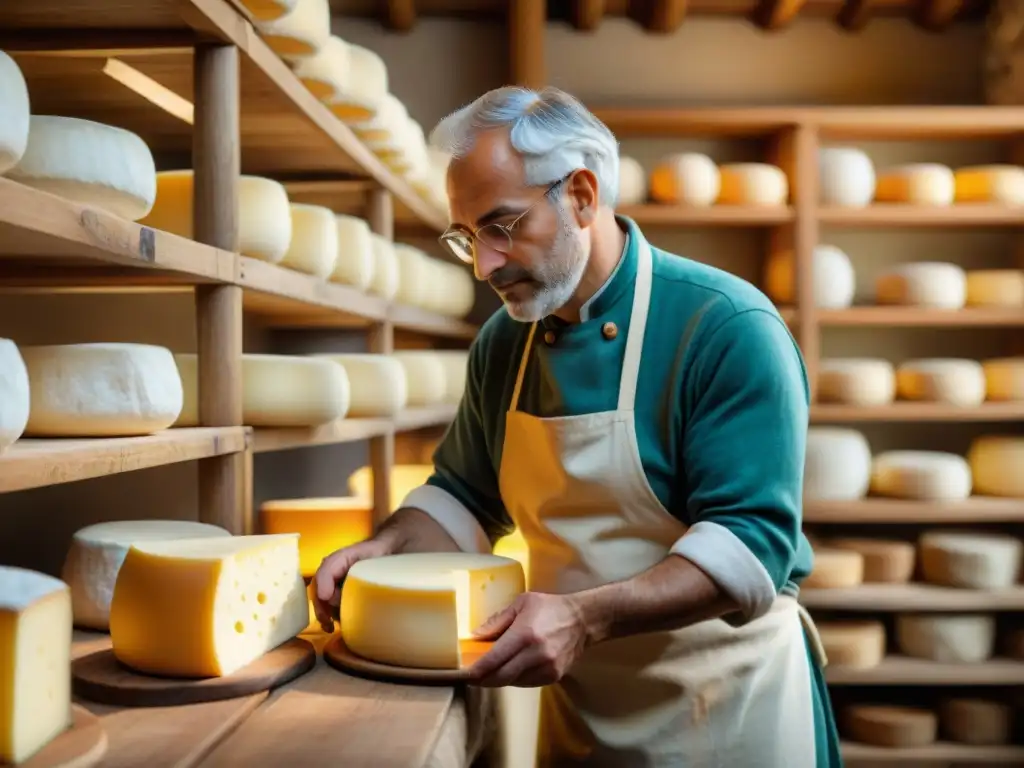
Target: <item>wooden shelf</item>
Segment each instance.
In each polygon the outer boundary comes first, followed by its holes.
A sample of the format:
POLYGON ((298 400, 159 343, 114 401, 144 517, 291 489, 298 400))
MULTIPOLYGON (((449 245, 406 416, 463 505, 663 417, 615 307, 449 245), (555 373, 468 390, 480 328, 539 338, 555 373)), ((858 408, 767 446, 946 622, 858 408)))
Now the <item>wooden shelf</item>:
POLYGON ((939 207, 928 207, 894 204, 877 204, 864 208, 823 208, 819 210, 818 221, 824 225, 839 227, 870 227, 877 228, 924 227, 935 228, 1024 226, 1024 208, 1003 207, 981 204, 961 204, 939 207))
POLYGON ((799 601, 809 609, 822 609, 878 612, 883 611, 1024 611, 1024 585, 1004 590, 976 590, 951 588, 919 583, 904 584, 865 584, 856 588, 842 589, 801 589, 799 601))
POLYGON ((919 523, 973 523, 1024 522, 1024 499, 1014 499, 976 496, 961 502, 943 502, 912 501, 876 498, 845 502, 804 500, 803 522, 838 524, 919 523))
POLYGON ((851 765, 858 763, 888 765, 895 763, 906 763, 912 765, 962 763, 976 766, 982 764, 1024 765, 1024 747, 1015 745, 985 746, 978 746, 946 742, 938 742, 924 747, 902 748, 885 748, 849 742, 842 742, 842 757, 851 765))
POLYGON ((396 420, 396 431, 414 431, 420 429, 439 426, 445 426, 453 421, 458 408, 458 404, 445 404, 428 407, 406 409, 396 420))
POLYGON ((641 205, 620 207, 618 212, 633 219, 641 226, 694 226, 707 227, 730 226, 745 226, 754 227, 786 224, 793 221, 795 215, 792 208, 785 207, 729 206, 692 207, 651 203, 641 205))
POLYGON ((993 658, 977 664, 948 664, 895 655, 889 655, 877 666, 866 669, 859 669, 830 665, 825 668, 827 683, 835 685, 916 685, 935 686, 940 685, 973 686, 1024 686, 1024 662, 1001 658, 993 658))
POLYGON ((921 402, 897 402, 886 406, 863 407, 834 404, 815 404, 811 406, 810 415, 812 422, 819 423, 896 422, 995 422, 1024 421, 1024 402, 998 402, 984 403, 980 406, 968 408, 939 403, 921 402))
POLYGON ((1008 309, 968 308, 957 310, 940 310, 914 307, 890 306, 862 306, 839 310, 818 310, 817 315, 821 325, 849 327, 876 327, 893 326, 897 327, 946 328, 973 327, 1024 327, 1024 311, 1008 309))

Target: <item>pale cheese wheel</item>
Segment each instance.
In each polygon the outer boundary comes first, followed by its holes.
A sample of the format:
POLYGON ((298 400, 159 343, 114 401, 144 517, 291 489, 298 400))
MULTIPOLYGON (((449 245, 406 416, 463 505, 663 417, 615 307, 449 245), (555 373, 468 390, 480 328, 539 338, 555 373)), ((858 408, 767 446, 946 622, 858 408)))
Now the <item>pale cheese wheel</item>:
POLYGON ((932 451, 897 450, 880 453, 873 458, 870 488, 872 493, 888 497, 934 501, 959 501, 967 498, 972 490, 972 477, 971 468, 963 457, 951 453, 932 451))
POLYGON ((75 626, 101 631, 108 631, 110 606, 118 573, 129 548, 136 542, 192 538, 228 537, 232 534, 222 527, 197 522, 169 520, 131 520, 99 523, 79 529, 73 536, 62 567, 61 579, 70 586, 75 626))
MULTIPOLYGON (((284 186, 276 181, 260 177, 242 175, 238 181, 238 250, 242 255, 271 263, 279 263, 287 253, 293 233, 289 200, 284 186)), ((155 204, 147 217, 139 223, 193 240, 193 216, 194 172, 190 170, 177 170, 157 173, 157 192, 155 204)))
POLYGON ((0 339, 0 454, 23 434, 29 418, 30 410, 30 387, 27 370, 17 346, 9 339, 0 339))
POLYGON ((394 243, 394 249, 399 263, 399 285, 395 297, 397 302, 411 306, 421 307, 428 302, 433 289, 430 278, 430 268, 426 261, 431 258, 418 248, 402 243, 394 243))
POLYGON ((896 638, 899 649, 904 655, 940 663, 981 663, 992 657, 996 636, 996 623, 993 616, 977 614, 913 614, 896 616, 896 638))
POLYGON ((298 0, 240 0, 241 4, 251 15, 254 20, 259 21, 268 21, 276 19, 292 11, 298 0))
POLYGON ((339 98, 343 93, 350 79, 349 46, 344 40, 332 35, 323 44, 315 54, 296 60, 293 65, 293 71, 306 88, 320 101, 329 102, 339 98))
POLYGON ((4 105, 0 115, 0 176, 17 165, 26 151, 30 129, 30 104, 26 82, 18 66, 10 56, 0 50, 0 104, 4 105))
POLYGON ((625 206, 642 204, 646 200, 647 192, 647 186, 646 173, 642 165, 635 158, 627 156, 619 156, 619 177, 617 205, 625 206))
POLYGON ((372 252, 374 261, 371 280, 368 287, 371 292, 389 301, 393 300, 399 288, 399 262, 392 243, 387 237, 371 232, 372 243, 372 252))
POLYGON ((885 654, 886 635, 883 623, 875 620, 817 621, 817 628, 821 642, 830 666, 861 669, 875 667, 881 662, 885 654))
POLYGON ((1024 437, 991 435, 976 438, 972 443, 966 456, 974 476, 974 486, 976 493, 1001 497, 1024 498, 1024 437))
POLYGON ((719 168, 709 156, 698 153, 681 153, 664 158, 652 171, 650 179, 650 192, 652 199, 660 203, 675 204, 698 207, 707 207, 713 205, 719 197, 721 184, 719 168))
POLYGON ((743 205, 763 207, 782 206, 786 205, 789 195, 788 177, 779 167, 764 163, 734 163, 720 165, 720 190, 715 203, 725 205, 743 205))
POLYGON ((468 362, 469 356, 468 351, 460 350, 438 350, 434 352, 445 368, 445 380, 446 384, 444 402, 451 404, 459 404, 465 391, 468 375, 468 362))
POLYGON ((894 400, 896 389, 896 376, 893 364, 883 359, 843 358, 821 359, 819 366, 817 400, 823 403, 839 403, 864 407, 880 406, 889 404, 894 400))
POLYGON ((985 400, 986 384, 983 368, 976 360, 935 358, 905 361, 898 366, 896 373, 898 396, 903 399, 919 401, 938 402, 959 407, 977 407, 985 400))
POLYGON ((876 280, 876 299, 879 304, 921 306, 938 309, 955 310, 963 308, 966 301, 966 272, 956 264, 936 262, 916 262, 902 265, 878 276, 876 280))
POLYGON ((1024 270, 971 270, 966 273, 966 305, 975 307, 1018 308, 1024 307, 1024 270))
POLYGON ((390 355, 367 353, 348 353, 320 355, 341 364, 347 373, 350 387, 350 407, 347 415, 351 418, 369 417, 382 418, 394 417, 406 406, 408 398, 408 386, 404 366, 390 355))
POLYGON ((288 249, 280 262, 281 266, 305 273, 322 279, 334 273, 339 256, 339 245, 338 228, 333 211, 323 206, 294 203, 290 203, 290 210, 292 235, 288 249))
POLYGON ((1019 538, 1003 534, 982 533, 967 531, 928 531, 920 537, 919 544, 922 578, 931 583, 946 586, 970 589, 987 589, 991 590, 1008 588, 1017 583, 1020 573, 1024 545, 1019 538))
POLYGON ((1024 356, 1018 357, 995 358, 982 361, 982 365, 986 380, 986 398, 991 401, 1009 401, 1024 400, 1024 356))
MULTIPOLYGON (((812 253, 812 292, 815 305, 820 308, 839 309, 850 307, 854 300, 856 284, 854 267, 848 255, 836 246, 821 244, 815 247, 812 253)), ((778 305, 791 305, 796 302, 795 259, 792 250, 775 250, 770 253, 765 264, 765 289, 770 298, 778 305)))
POLYGON ((330 276, 330 281, 350 285, 362 291, 367 290, 373 282, 376 267, 374 247, 371 230, 368 223, 359 217, 345 214, 332 214, 332 223, 335 233, 336 258, 330 276))
POLYGON ((353 126, 353 130, 366 146, 383 159, 402 158, 405 141, 410 132, 410 118, 404 104, 392 94, 388 93, 383 98, 372 120, 353 126))
POLYGON ((432 351, 424 350, 395 351, 392 356, 403 366, 407 384, 407 407, 425 407, 439 404, 444 401, 446 391, 445 366, 432 351))
POLYGON ((350 78, 343 93, 328 103, 329 108, 341 120, 350 124, 359 124, 371 119, 379 112, 389 92, 389 78, 387 68, 382 58, 374 52, 362 46, 349 44, 349 66, 350 78))
POLYGON ((24 434, 33 437, 108 437, 145 435, 169 428, 179 416, 183 406, 183 388, 171 351, 160 346, 118 343, 90 343, 81 344, 21 347, 30 385, 30 413, 24 434))
POLYGON ((849 147, 826 147, 819 150, 819 184, 822 204, 843 207, 865 207, 873 201, 875 189, 875 172, 873 162, 863 150, 849 147))
POLYGON ((367 498, 353 497, 336 497, 269 500, 260 505, 261 532, 267 534, 300 533, 299 544, 300 572, 304 578, 312 578, 323 560, 337 550, 363 541, 373 535, 373 505, 367 498))
POLYGON ((446 316, 461 318, 466 316, 472 309, 475 303, 475 284, 473 276, 464 265, 427 257, 425 262, 436 275, 434 295, 425 301, 423 306, 446 316))
MULTIPOLYGON (((242 418, 245 425, 255 427, 296 428, 316 426, 346 417, 349 406, 349 383, 345 370, 329 361, 302 355, 242 354, 242 418)), ((175 426, 196 426, 199 422, 198 395, 198 360, 195 354, 181 353, 174 356, 184 385, 185 405, 175 426)))
POLYGON ((81 204, 98 208, 123 218, 134 221, 142 218, 151 210, 156 197, 156 173, 153 156, 145 142, 135 134, 122 129, 83 119, 54 116, 32 115, 26 149, 17 164, 5 173, 8 178, 81 204))
POLYGON ((832 539, 827 542, 827 546, 836 550, 843 550, 859 554, 863 561, 863 583, 879 583, 900 584, 909 582, 914 574, 916 549, 913 544, 904 541, 849 537, 832 539))
POLYGON ((926 709, 888 705, 852 705, 844 708, 841 719, 844 735, 853 741, 873 746, 897 749, 904 749, 927 746, 935 742, 938 734, 938 719, 935 713, 926 709))
POLYGON ((418 305, 423 309, 441 314, 446 306, 447 300, 445 281, 448 275, 445 269, 446 265, 442 260, 427 257, 422 260, 420 268, 424 276, 425 284, 431 286, 431 290, 424 290, 420 292, 420 300, 418 305))
POLYGON ((947 166, 936 163, 910 163, 889 168, 877 174, 875 189, 875 201, 882 203, 899 203, 923 206, 948 206, 954 202, 955 192, 954 172, 947 166))
POLYGON ((1007 206, 1024 206, 1024 168, 1015 165, 1003 164, 968 166, 956 169, 954 174, 955 190, 955 202, 960 203, 989 203, 1007 206))
POLYGON ((806 499, 834 501, 850 501, 862 498, 868 491, 871 474, 871 451, 865 436, 857 430, 834 427, 810 427, 807 431, 804 480, 804 495, 806 499))
POLYGON ((293 61, 314 55, 326 45, 330 37, 330 9, 328 0, 297 0, 293 8, 287 13, 269 21, 258 21, 256 25, 261 37, 276 54, 286 61, 293 61))
POLYGON ((940 709, 940 720, 943 733, 950 741, 977 746, 989 746, 1010 744, 1013 739, 1013 730, 1015 714, 1013 708, 1001 702, 969 698, 953 698, 942 702, 940 709))
POLYGON ((812 571, 801 584, 801 588, 821 589, 846 588, 852 588, 858 586, 863 582, 864 568, 864 558, 857 552, 825 548, 814 550, 812 571))

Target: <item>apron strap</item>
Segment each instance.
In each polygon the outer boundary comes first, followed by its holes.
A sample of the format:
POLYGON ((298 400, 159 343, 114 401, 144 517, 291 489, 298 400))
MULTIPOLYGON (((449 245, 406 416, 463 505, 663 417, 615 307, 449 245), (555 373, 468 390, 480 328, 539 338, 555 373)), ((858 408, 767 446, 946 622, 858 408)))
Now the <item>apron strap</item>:
POLYGON ((638 258, 632 309, 623 362, 619 391, 618 410, 632 412, 634 408, 641 357, 651 293, 653 267, 650 245, 641 235, 637 240, 638 258))
POLYGON ((509 411, 513 412, 517 410, 522 386, 530 355, 533 340, 537 326, 536 322, 531 324, 519 367, 512 397, 509 407, 509 411))

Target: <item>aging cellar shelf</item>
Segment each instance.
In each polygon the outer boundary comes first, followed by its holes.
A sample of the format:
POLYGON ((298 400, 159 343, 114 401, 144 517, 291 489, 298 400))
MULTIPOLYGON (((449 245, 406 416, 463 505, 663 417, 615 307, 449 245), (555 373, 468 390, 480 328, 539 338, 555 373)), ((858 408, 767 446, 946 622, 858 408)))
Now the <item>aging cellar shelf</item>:
POLYGON ((976 496, 960 502, 911 501, 881 498, 868 498, 856 501, 817 501, 805 500, 803 518, 805 522, 814 523, 848 524, 953 523, 981 523, 1024 522, 1024 499, 1001 498, 976 496))
POLYGON ((829 665, 825 670, 827 683, 834 685, 880 685, 934 686, 939 685, 962 686, 1024 686, 1024 662, 1000 658, 995 658, 979 663, 940 663, 896 655, 886 656, 877 666, 862 669, 829 665))
POLYGON ((842 589, 802 589, 799 598, 801 603, 810 609, 842 610, 875 612, 890 611, 1024 611, 1024 585, 1004 590, 974 590, 949 588, 926 584, 913 584, 865 584, 854 588, 842 589))
POLYGON ((810 415, 813 423, 897 422, 999 422, 1024 421, 1024 402, 995 402, 985 403, 977 407, 958 407, 940 403, 918 402, 898 402, 886 406, 862 407, 833 404, 815 404, 811 406, 810 415))
POLYGON ((961 764, 970 766, 987 765, 1003 765, 1018 766, 1024 764, 1024 747, 1013 745, 979 746, 944 742, 938 742, 924 747, 896 748, 875 747, 857 743, 843 742, 842 747, 842 756, 852 768, 859 765, 883 765, 904 764, 914 766, 938 764, 937 765, 961 764))

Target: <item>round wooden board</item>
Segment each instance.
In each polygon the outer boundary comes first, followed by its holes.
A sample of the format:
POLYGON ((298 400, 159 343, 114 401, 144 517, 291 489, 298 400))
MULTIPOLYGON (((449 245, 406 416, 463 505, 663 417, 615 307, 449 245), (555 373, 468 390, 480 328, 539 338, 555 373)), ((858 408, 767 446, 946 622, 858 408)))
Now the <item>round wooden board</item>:
POLYGON ((463 666, 459 669, 431 669, 402 667, 376 662, 357 655, 346 646, 340 634, 337 634, 327 643, 323 650, 324 660, 331 666, 339 671, 365 677, 393 682, 432 685, 450 685, 469 681, 468 668, 491 648, 493 642, 466 640, 460 641, 463 666))
POLYGON ((74 694, 96 702, 120 706, 137 707, 175 706, 242 697, 275 688, 291 681, 311 670, 316 664, 316 650, 306 639, 294 638, 229 676, 215 678, 195 679, 170 678, 144 675, 133 671, 119 663, 111 649, 94 653, 74 661, 71 668, 74 694))
POLYGON ((72 705, 72 725, 27 760, 17 764, 17 768, 90 768, 100 763, 107 752, 107 736, 100 719, 79 705, 72 705))

